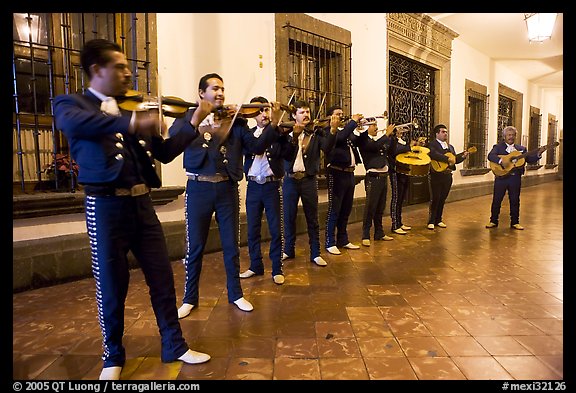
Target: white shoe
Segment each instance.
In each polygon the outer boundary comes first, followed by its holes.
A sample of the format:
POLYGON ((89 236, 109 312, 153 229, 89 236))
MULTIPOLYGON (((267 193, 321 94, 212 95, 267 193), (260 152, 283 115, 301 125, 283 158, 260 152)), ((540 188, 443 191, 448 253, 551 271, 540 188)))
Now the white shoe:
POLYGON ((293 257, 291 257, 285 253, 283 253, 282 256, 281 260, 283 261, 287 259, 291 259, 293 257))
POLYGON ((436 225, 441 228, 446 228, 447 226, 445 223, 441 222, 440 222, 436 225))
POLYGON ((362 241, 362 245, 367 247, 371 246, 369 245, 371 244, 369 239, 363 239, 362 241))
POLYGON ((206 362, 211 359, 211 356, 207 354, 195 351, 188 349, 188 350, 185 354, 178 358, 178 360, 180 360, 188 364, 197 364, 206 362))
POLYGON ((427 229, 432 230, 434 230, 435 227, 434 224, 428 224, 427 227, 427 229))
POLYGON ((195 306, 195 305, 190 304, 186 303, 182 303, 184 304, 178 309, 178 318, 181 319, 189 315, 191 311, 195 306))
POLYGON ((285 278, 284 275, 280 274, 273 276, 273 280, 275 284, 281 285, 285 282, 285 278))
POLYGON ((244 272, 239 274, 239 277, 242 278, 249 278, 257 274, 253 271, 249 269, 244 272))
POLYGON ((248 312, 253 310, 254 308, 252 304, 244 298, 242 297, 233 302, 240 310, 248 312))
POLYGON ((385 235, 379 240, 388 241, 394 240, 394 238, 387 235, 385 235))
POLYGON ((313 259, 314 263, 315 263, 319 266, 326 266, 327 264, 327 262, 320 256, 317 257, 313 259))
POLYGON ((394 233, 404 235, 408 233, 401 228, 397 228, 399 229, 396 229, 393 231, 394 233))
POLYGON ((402 230, 407 231, 412 229, 412 227, 406 225, 402 225, 401 228, 402 230))
POLYGON ((361 248, 359 246, 349 242, 348 244, 344 245, 344 248, 349 249, 357 249, 361 248))
POLYGON ((331 254, 336 255, 340 255, 341 253, 341 252, 336 246, 332 246, 325 249, 331 254))
POLYGON ((103 368, 99 377, 99 380, 119 380, 122 369, 122 367, 120 366, 113 366, 111 367, 105 367, 103 368))

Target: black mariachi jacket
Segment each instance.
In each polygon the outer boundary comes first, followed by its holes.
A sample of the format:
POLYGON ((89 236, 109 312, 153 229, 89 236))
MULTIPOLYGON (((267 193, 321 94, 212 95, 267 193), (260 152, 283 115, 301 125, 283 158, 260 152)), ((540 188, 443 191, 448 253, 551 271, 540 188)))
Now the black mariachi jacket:
MULTIPOLYGON (((293 146, 288 139, 287 135, 283 134, 265 150, 265 155, 272 171, 274 175, 279 178, 283 177, 285 173, 284 166, 284 158, 290 158, 293 152, 293 146)), ((249 172, 249 171, 254 161, 256 154, 250 152, 246 150, 244 152, 244 172, 247 177, 249 172)), ((257 127, 253 127, 250 131, 254 133, 257 127)))
POLYGON ((387 165, 389 166, 388 157, 388 153, 391 143, 391 138, 390 138, 384 134, 381 137, 375 140, 368 136, 358 141, 358 147, 362 156, 364 165, 366 171, 376 168, 380 169, 387 165))
POLYGON ((180 154, 198 135, 195 129, 191 128, 176 138, 165 139, 161 136, 149 137, 144 137, 128 132, 132 112, 122 111, 122 116, 117 117, 105 114, 100 110, 101 100, 88 90, 83 94, 58 95, 54 102, 54 110, 56 127, 62 130, 69 143, 71 156, 79 165, 78 181, 82 184, 109 184, 117 181, 125 162, 126 149, 129 144, 142 171, 141 175, 149 187, 156 188, 161 186, 161 181, 154 168, 154 158, 163 163, 168 163, 180 154))
MULTIPOLYGON (((324 152, 324 154, 328 154, 333 148, 336 140, 336 136, 329 132, 327 134, 321 129, 317 129, 313 131, 306 130, 302 132, 308 132, 311 136, 307 146, 306 152, 303 152, 303 158, 306 174, 310 176, 318 174, 320 161, 320 151, 324 152)), ((293 167, 299 148, 298 141, 291 136, 288 136, 289 140, 291 143, 292 151, 284 161, 286 173, 293 173, 293 167)))
MULTIPOLYGON (((243 179, 243 152, 249 152, 255 154, 263 154, 268 146, 280 136, 279 129, 270 125, 265 128, 259 138, 254 137, 247 125, 247 120, 242 118, 236 118, 227 138, 223 146, 219 146, 215 139, 207 140, 201 135, 190 143, 184 151, 183 165, 187 172, 205 175, 213 175, 218 172, 229 175, 232 180, 239 181, 243 179)), ((170 137, 177 136, 180 132, 194 129, 190 123, 194 109, 189 109, 182 118, 176 119, 169 130, 170 137)))

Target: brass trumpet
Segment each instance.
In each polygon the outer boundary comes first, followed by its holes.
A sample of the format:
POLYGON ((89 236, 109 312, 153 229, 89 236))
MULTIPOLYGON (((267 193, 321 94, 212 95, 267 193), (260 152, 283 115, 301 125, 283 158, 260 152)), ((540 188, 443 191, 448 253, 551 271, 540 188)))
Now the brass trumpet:
POLYGON ((396 130, 401 132, 405 132, 409 130, 409 126, 414 126, 414 128, 418 128, 419 127, 419 123, 417 119, 415 118, 413 118, 411 122, 398 125, 395 126, 396 130))

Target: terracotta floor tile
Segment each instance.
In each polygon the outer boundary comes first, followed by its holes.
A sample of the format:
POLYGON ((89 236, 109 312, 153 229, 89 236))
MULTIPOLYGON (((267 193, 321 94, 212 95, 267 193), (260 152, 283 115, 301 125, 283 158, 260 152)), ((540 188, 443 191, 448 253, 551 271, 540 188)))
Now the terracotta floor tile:
POLYGON ((321 358, 344 358, 361 357, 361 355, 356 338, 332 338, 328 339, 319 337, 317 340, 319 356, 321 358))
POLYGON ((318 338, 333 338, 354 337, 354 332, 352 328, 351 323, 346 321, 317 321, 315 325, 316 329, 316 333, 318 338))
POLYGON ((392 337, 393 334, 388 322, 381 320, 356 320, 352 322, 352 328, 356 337, 392 337))
POLYGON ((276 357, 305 358, 318 358, 318 350, 317 343, 315 338, 302 338, 291 337, 287 338, 278 339, 276 346, 276 357))
POLYGON ((525 380, 555 380, 562 379, 562 375, 558 373, 548 366, 541 360, 536 357, 528 356, 496 356, 495 358, 514 379, 525 380))
POLYGON ((276 357, 274 360, 274 371, 273 380, 321 380, 320 368, 318 359, 299 359, 276 357))
POLYGON ((414 370, 419 380, 461 380, 466 379, 465 375, 462 373, 451 358, 445 357, 427 358, 418 357, 414 358, 408 358, 408 359, 414 370))
POLYGON ((358 343, 361 353, 363 357, 376 357, 399 356, 404 356, 401 348, 397 341, 393 338, 358 338, 358 343))
POLYGON ((399 338, 398 341, 402 349, 407 357, 444 357, 448 356, 446 352, 434 337, 406 337, 404 338, 399 338))
POLYGON ((511 380, 512 378, 510 374, 491 356, 476 357, 472 356, 473 357, 451 357, 454 362, 469 380, 511 380))
POLYGON ((458 356, 487 356, 488 352, 472 337, 453 336, 455 337, 436 337, 442 346, 451 357, 458 356))
POLYGON ((268 380, 272 379, 273 373, 273 362, 272 358, 265 359, 259 358, 231 358, 227 370, 225 379, 230 380, 268 380))
POLYGON ((369 378, 364 361, 360 358, 322 358, 319 363, 322 380, 368 380, 369 378))
POLYGON ((408 319, 396 320, 392 320, 388 322, 392 331, 396 337, 401 337, 427 336, 431 336, 431 334, 421 320, 417 320, 412 318, 406 318, 408 319))
POLYGON ((485 336, 483 337, 475 337, 476 341, 493 356, 500 355, 530 355, 530 352, 522 345, 516 340, 512 337, 508 336, 501 336, 495 337, 485 336))
POLYGON ((439 319, 432 318, 428 319, 422 319, 422 323, 426 326, 433 336, 468 336, 470 335, 462 326, 459 322, 452 318, 437 318, 439 319))
POLYGON ((517 341, 529 350, 532 354, 537 355, 563 355, 563 347, 562 343, 550 336, 513 336, 517 341))
POLYGON ((401 357, 389 357, 383 358, 379 357, 377 358, 365 357, 364 359, 370 380, 413 380, 418 379, 408 359, 401 357))

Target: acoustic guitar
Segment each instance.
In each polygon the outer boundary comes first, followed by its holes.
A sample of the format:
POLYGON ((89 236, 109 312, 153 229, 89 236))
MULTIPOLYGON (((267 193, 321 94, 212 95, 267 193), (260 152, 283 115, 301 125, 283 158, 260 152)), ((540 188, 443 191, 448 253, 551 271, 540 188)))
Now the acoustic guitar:
MULTIPOLYGON (((444 162, 431 159, 431 163, 430 164, 432 169, 437 172, 442 172, 448 168, 449 164, 449 163, 444 162)), ((456 160, 456 156, 450 152, 448 152, 444 154, 446 157, 450 158, 455 161, 456 160)), ((478 150, 477 149, 474 145, 466 150, 470 153, 474 153, 478 150)), ((458 155, 462 154, 463 153, 459 153, 458 155)))
POLYGON ((397 172, 412 176, 427 176, 431 160, 428 154, 430 150, 429 148, 422 146, 412 146, 409 152, 398 154, 396 157, 396 168, 397 172))
POLYGON ((502 160, 501 164, 496 163, 489 161, 492 172, 497 176, 504 176, 508 174, 512 169, 518 167, 522 167, 525 163, 525 156, 535 153, 542 148, 546 150, 553 148, 559 145, 559 142, 556 142, 522 153, 519 151, 514 151, 508 154, 498 155, 502 160))

